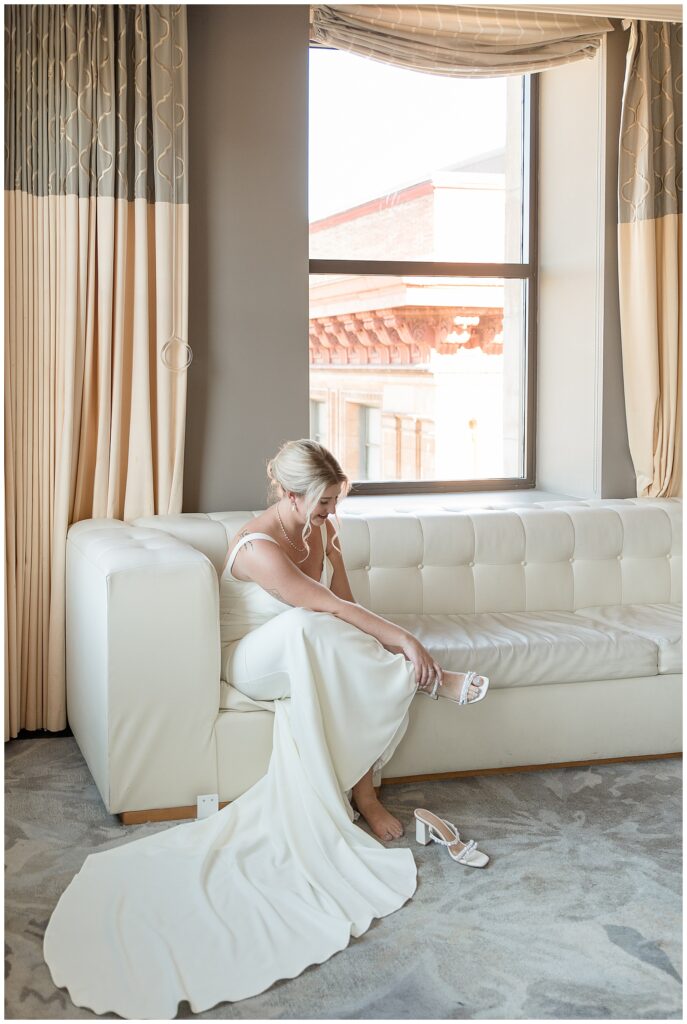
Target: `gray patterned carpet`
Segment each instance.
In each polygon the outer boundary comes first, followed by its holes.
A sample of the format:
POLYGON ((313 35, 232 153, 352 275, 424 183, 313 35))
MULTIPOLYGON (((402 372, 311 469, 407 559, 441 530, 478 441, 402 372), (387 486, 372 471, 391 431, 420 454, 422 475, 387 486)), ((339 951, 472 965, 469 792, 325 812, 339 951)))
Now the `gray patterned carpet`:
MULTIPOLYGON (((580 769, 566 769, 386 787, 383 799, 408 827, 399 844, 411 843, 419 869, 418 889, 412 900, 393 915, 377 921, 344 951, 253 998, 194 1015, 181 1003, 177 1019, 392 1019, 681 1019, 681 760, 660 760, 580 769), (493 857, 484 871, 457 866, 439 846, 417 847, 411 823, 415 806, 427 806, 451 820, 493 857)), ((105 810, 73 738, 15 740, 6 746, 6 1017, 10 1019, 82 1019, 96 1016, 73 1006, 65 990, 55 989, 42 958, 42 937, 53 906, 89 853, 116 845, 126 836, 145 835, 172 824, 122 827, 105 810)))

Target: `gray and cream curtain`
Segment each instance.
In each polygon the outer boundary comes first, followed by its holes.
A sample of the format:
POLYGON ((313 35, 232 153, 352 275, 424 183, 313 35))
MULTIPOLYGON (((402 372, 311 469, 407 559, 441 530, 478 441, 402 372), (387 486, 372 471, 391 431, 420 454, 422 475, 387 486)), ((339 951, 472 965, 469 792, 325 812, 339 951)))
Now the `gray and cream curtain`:
POLYGON ((530 73, 594 56, 600 45, 601 37, 614 28, 608 19, 534 10, 524 11, 509 7, 446 5, 318 5, 311 7, 311 38, 314 42, 410 69, 447 76, 472 77, 530 73))
POLYGON ((65 537, 70 523, 87 517, 130 517, 181 511, 186 378, 188 212, 187 199, 186 7, 131 5, 6 5, 5 12, 5 377, 6 739, 25 729, 59 730, 65 727, 65 537))
POLYGON ((642 21, 632 23, 623 98, 619 162, 619 282, 624 384, 629 445, 635 469, 637 496, 680 496, 682 492, 682 25, 642 21))

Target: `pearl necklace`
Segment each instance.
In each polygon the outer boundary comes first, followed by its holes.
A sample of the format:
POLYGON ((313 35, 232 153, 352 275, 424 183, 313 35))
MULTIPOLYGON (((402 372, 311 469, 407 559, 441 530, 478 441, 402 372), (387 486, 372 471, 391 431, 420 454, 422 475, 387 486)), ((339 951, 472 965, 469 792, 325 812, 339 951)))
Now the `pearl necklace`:
POLYGON ((284 527, 279 511, 278 506, 275 506, 280 527, 287 541, 294 549, 300 553, 306 552, 307 548, 305 547, 299 547, 292 542, 287 533, 284 527))

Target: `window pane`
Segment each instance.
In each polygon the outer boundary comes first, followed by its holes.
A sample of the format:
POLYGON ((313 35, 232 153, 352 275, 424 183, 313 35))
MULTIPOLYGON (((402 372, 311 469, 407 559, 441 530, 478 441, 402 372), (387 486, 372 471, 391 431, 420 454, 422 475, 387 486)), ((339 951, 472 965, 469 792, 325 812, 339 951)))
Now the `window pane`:
POLYGON ((327 401, 320 398, 316 399, 311 398, 310 403, 310 437, 326 447, 328 446, 327 427, 327 401))
POLYGON ((459 480, 524 477, 525 282, 520 280, 370 276, 310 275, 310 393, 327 403, 323 418, 331 425, 328 446, 354 480, 459 480))
POLYGON ((488 79, 454 79, 398 68, 339 51, 310 49, 309 181, 310 259, 425 260, 447 262, 522 262, 522 154, 523 76, 488 79))
MULTIPOLYGON (((360 405, 359 410, 359 433, 357 446, 359 461, 359 480, 375 480, 380 478, 381 468, 381 412, 379 408, 360 405)), ((355 443, 355 438, 350 435, 350 443, 355 443)))

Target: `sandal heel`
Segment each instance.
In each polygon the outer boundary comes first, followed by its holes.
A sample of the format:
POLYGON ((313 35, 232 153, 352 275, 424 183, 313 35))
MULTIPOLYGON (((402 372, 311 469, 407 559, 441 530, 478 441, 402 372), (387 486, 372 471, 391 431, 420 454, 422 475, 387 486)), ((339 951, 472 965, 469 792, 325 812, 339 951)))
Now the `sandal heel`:
POLYGON ((431 838, 429 830, 429 826, 418 818, 416 818, 416 841, 422 845, 428 845, 431 838))

